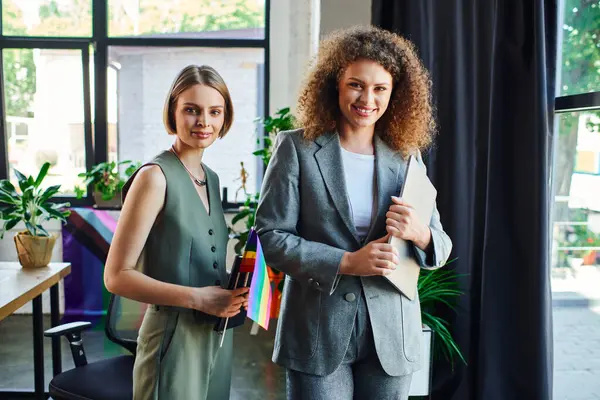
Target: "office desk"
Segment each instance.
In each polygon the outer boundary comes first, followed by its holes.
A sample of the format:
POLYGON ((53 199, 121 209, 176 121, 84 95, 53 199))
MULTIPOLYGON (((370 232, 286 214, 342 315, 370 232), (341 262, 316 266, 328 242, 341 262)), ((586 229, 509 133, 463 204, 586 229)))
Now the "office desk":
MULTIPOLYGON (((50 263, 47 267, 26 269, 17 262, 0 262, 0 321, 10 315, 32 300, 33 312, 33 342, 34 364, 34 393, 36 399, 46 399, 44 377, 43 335, 42 293, 50 288, 51 314, 51 323, 52 327, 59 325, 59 305, 58 282, 70 273, 72 266, 68 263, 50 263)), ((55 375, 61 372, 61 355, 59 338, 52 338, 52 345, 53 373, 55 375)), ((4 394, 22 394, 22 392, 1 392, 0 397, 4 394)))

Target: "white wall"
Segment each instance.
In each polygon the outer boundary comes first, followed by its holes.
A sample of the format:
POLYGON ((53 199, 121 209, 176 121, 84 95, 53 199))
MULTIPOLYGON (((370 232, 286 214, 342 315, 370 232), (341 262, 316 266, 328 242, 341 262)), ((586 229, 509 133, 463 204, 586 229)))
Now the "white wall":
MULTIPOLYGON (((227 84, 234 104, 235 118, 231 130, 222 140, 218 140, 205 153, 204 162, 219 174, 221 187, 228 187, 229 201, 233 201, 232 197, 240 185, 240 162, 243 161, 249 173, 247 188, 252 193, 256 188, 256 172, 257 158, 252 153, 256 147, 256 131, 258 74, 257 67, 264 62, 263 50, 236 48, 229 49, 204 48, 132 48, 119 48, 111 54, 111 60, 119 63, 121 67, 118 73, 119 148, 119 159, 147 162, 161 151, 169 148, 175 139, 167 134, 163 124, 162 113, 165 99, 169 88, 177 73, 188 64, 208 64, 219 72, 227 84)), ((237 201, 245 201, 241 193, 237 201)))
POLYGON ((319 21, 319 12, 321 0, 277 0, 271 2, 270 75, 270 114, 281 108, 291 107, 294 111, 300 85, 311 57, 316 53, 318 43, 319 21))
POLYGON ((271 56, 270 109, 271 113, 280 108, 287 107, 295 108, 298 92, 311 58, 317 53, 319 40, 334 30, 359 25, 369 25, 371 21, 371 0, 271 0, 271 37, 270 44, 271 56))
POLYGON ((321 39, 329 33, 335 30, 346 28, 356 25, 371 25, 371 12, 372 0, 321 0, 321 8, 320 37, 321 39))

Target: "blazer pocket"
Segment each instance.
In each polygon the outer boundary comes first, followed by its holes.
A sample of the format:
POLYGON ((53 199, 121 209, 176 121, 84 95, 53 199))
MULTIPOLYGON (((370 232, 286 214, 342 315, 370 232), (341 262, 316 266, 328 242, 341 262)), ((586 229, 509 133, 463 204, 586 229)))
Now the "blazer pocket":
POLYGON ((402 322, 404 354, 406 359, 410 362, 417 362, 420 360, 422 333, 422 327, 420 307, 419 298, 417 297, 412 301, 404 296, 401 296, 402 312, 402 322))
POLYGON ((300 360, 307 360, 315 356, 319 339, 320 321, 321 292, 314 290, 310 290, 303 288, 297 280, 288 279, 285 285, 282 307, 276 340, 279 345, 281 353, 284 357, 300 360))

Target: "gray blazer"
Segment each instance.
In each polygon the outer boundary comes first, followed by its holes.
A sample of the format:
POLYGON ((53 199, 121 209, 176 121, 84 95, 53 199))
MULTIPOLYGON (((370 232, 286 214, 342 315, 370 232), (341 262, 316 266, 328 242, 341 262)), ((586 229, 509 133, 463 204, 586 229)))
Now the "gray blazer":
MULTIPOLYGON (((336 133, 323 135, 312 142, 303 139, 301 130, 279 132, 274 145, 273 154, 265 175, 256 216, 256 227, 268 265, 286 274, 281 307, 274 348, 273 361, 285 368, 322 376, 333 372, 342 362, 350 339, 358 304, 356 300, 364 291, 378 357, 385 372, 393 376, 405 375, 420 369, 421 325, 419 298, 411 301, 397 291, 382 277, 357 277, 337 275, 343 253, 359 250, 362 246, 353 224, 345 185, 339 137, 336 133)), ((398 153, 390 149, 379 137, 375 136, 377 208, 365 243, 385 236, 385 215, 391 203, 391 195, 399 195, 407 161, 398 153)), ((415 247, 415 256, 424 268, 435 269, 444 264, 450 254, 452 242, 443 230, 437 208, 430 222, 433 243, 431 255, 415 247)))

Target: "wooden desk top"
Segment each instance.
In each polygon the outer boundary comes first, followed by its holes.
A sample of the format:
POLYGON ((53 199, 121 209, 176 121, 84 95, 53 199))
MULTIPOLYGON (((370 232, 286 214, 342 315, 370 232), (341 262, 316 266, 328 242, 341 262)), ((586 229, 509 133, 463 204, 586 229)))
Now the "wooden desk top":
POLYGON ((49 266, 40 268, 22 268, 18 262, 0 262, 0 321, 2 320, 57 283, 71 272, 71 263, 50 263, 49 266))

